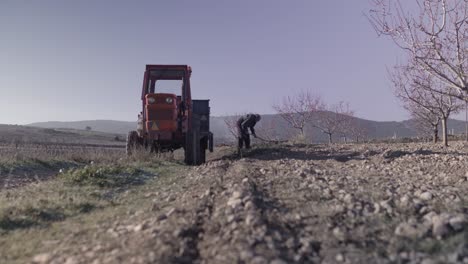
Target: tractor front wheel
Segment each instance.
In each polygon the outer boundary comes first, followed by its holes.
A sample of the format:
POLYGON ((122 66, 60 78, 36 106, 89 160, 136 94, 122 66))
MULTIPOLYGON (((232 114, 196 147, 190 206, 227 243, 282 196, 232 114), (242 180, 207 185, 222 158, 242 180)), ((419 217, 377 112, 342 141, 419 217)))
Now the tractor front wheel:
POLYGON ((126 154, 129 156, 133 154, 140 146, 141 145, 140 142, 141 141, 137 132, 135 131, 130 131, 127 136, 126 147, 126 154))

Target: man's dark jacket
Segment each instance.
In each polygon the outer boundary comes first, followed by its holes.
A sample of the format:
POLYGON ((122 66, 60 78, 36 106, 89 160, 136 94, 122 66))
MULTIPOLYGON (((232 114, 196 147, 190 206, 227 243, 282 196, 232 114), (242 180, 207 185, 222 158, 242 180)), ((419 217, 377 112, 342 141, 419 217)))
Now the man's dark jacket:
POLYGON ((255 131, 254 126, 256 125, 257 121, 257 119, 255 115, 253 114, 248 114, 244 116, 243 116, 238 119, 237 124, 238 128, 242 134, 246 134, 249 132, 247 131, 249 128, 253 136, 254 134, 255 136, 255 131))

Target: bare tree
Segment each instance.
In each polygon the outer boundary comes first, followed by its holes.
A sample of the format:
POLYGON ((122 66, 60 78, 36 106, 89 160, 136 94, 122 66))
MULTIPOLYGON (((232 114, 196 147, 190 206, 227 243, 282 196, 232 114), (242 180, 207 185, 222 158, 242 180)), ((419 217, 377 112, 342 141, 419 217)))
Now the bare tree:
POLYGON ((241 115, 239 114, 234 114, 236 115, 228 116, 224 117, 224 120, 223 120, 227 127, 230 134, 236 139, 239 137, 238 132, 237 126, 237 122, 241 115))
POLYGON ((281 104, 277 104, 273 106, 274 110, 293 128, 299 130, 301 137, 305 137, 305 128, 307 124, 311 122, 313 116, 323 104, 321 97, 314 95, 307 91, 303 91, 295 96, 290 96, 284 97, 281 104))
POLYGON ((431 136, 433 143, 437 143, 439 138, 438 135, 438 126, 440 122, 440 116, 414 103, 409 103, 407 108, 411 115, 413 121, 413 125, 419 135, 426 136, 431 136))
POLYGON ((268 121, 263 118, 261 122, 260 123, 258 128, 256 128, 256 134, 262 138, 263 139, 271 141, 275 140, 279 140, 278 129, 277 122, 278 121, 273 118, 269 120, 268 121))
POLYGON ((369 20, 378 34, 389 36, 397 46, 404 50, 410 61, 414 61, 415 66, 450 88, 441 90, 425 87, 428 89, 467 101, 468 97, 468 51, 468 0, 424 0, 406 1, 404 6, 400 0, 372 0, 372 7, 368 15, 369 20), (412 3, 416 3, 417 12, 411 13, 408 7, 412 3))
MULTIPOLYGON (((462 109, 462 106, 457 98, 447 95, 453 88, 448 86, 437 78, 429 74, 423 70, 413 65, 407 66, 398 66, 389 74, 395 88, 394 93, 403 103, 405 108, 419 119, 421 119, 434 126, 434 133, 438 132, 436 124, 442 121, 442 137, 444 146, 448 146, 447 123, 448 119, 452 113, 456 113, 462 109)), ((438 138, 434 135, 434 142, 438 138)))
POLYGON ((356 118, 355 118, 353 119, 352 119, 350 124, 349 131, 350 135, 354 138, 355 142, 358 143, 362 140, 368 136, 368 131, 367 129, 362 122, 362 121, 356 118))
POLYGON ((346 111, 341 111, 342 115, 342 119, 339 125, 338 132, 342 137, 344 139, 345 144, 347 141, 348 136, 352 135, 352 131, 355 119, 354 115, 354 111, 353 111, 349 109, 349 105, 350 104, 341 102, 340 104, 344 104, 345 106, 341 109, 346 111))
POLYGON ((332 143, 332 137, 334 134, 344 130, 344 124, 348 122, 350 116, 353 116, 353 111, 350 110, 348 103, 342 102, 337 103, 339 104, 329 106, 325 105, 321 107, 319 112, 317 112, 317 120, 314 121, 312 125, 317 128, 321 130, 324 134, 328 135, 328 139, 329 143, 332 143))

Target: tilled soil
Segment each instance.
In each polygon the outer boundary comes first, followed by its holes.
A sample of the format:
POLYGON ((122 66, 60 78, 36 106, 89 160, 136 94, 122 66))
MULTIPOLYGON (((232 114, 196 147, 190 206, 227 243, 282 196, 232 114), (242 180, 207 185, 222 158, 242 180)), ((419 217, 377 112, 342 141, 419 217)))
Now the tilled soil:
POLYGON ((94 238, 73 238, 63 242, 54 251, 38 255, 33 260, 37 262, 71 263, 329 263, 468 263, 467 229, 468 205, 465 198, 468 193, 468 145, 453 143, 448 149, 437 146, 413 144, 376 145, 310 146, 286 145, 258 147, 246 153, 243 159, 227 156, 190 169, 176 182, 160 191, 146 194, 153 202, 151 208, 139 208, 139 213, 111 223, 103 223, 94 238))

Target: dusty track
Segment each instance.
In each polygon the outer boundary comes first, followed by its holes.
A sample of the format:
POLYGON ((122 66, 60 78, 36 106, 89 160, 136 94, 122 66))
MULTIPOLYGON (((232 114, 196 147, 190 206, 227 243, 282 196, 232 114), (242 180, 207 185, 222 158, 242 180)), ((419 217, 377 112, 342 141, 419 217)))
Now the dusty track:
POLYGON ((465 145, 459 144, 447 150, 438 148, 424 149, 417 145, 320 147, 316 146, 288 146, 261 148, 250 151, 245 159, 237 160, 229 156, 211 161, 206 165, 190 169, 175 182, 161 191, 147 194, 153 201, 153 207, 144 209, 140 216, 121 220, 103 228, 104 232, 96 235, 96 239, 85 242, 89 246, 78 252, 65 244, 54 252, 56 263, 71 259, 83 263, 97 262, 170 263, 416 263, 438 260, 442 263, 461 263, 468 258, 465 239, 468 209, 463 199, 468 193, 468 153, 465 145), (105 243, 101 242, 103 237, 107 238, 105 243))

